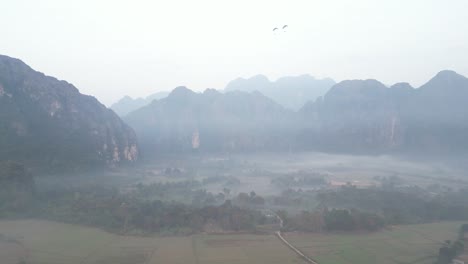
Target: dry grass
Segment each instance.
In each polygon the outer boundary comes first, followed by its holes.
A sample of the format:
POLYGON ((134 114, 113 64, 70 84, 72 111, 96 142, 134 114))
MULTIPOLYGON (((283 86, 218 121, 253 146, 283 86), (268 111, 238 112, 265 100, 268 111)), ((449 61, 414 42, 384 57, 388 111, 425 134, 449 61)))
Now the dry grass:
POLYGON ((317 260, 321 264, 413 264, 432 264, 434 261, 440 247, 445 240, 452 240, 456 238, 461 223, 457 222, 444 222, 440 223, 402 226, 397 226, 387 230, 379 232, 358 234, 310 234, 292 233, 286 234, 286 238, 294 245, 310 256, 317 260))
MULTIPOLYGON (((0 221, 0 234, 13 238, 19 242, 18 250, 25 258, 27 264, 167 264, 196 264, 235 263, 240 264, 255 263, 282 264, 305 263, 272 235, 229 234, 223 235, 212 235, 204 234, 187 237, 142 237, 120 236, 108 233, 97 229, 47 221, 33 220, 24 220, 22 221, 0 221)), ((12 259, 18 256, 13 250, 2 251, 0 243, 0 254, 5 253, 7 257, 3 258, 1 263, 11 264, 3 261, 8 258, 12 259)))

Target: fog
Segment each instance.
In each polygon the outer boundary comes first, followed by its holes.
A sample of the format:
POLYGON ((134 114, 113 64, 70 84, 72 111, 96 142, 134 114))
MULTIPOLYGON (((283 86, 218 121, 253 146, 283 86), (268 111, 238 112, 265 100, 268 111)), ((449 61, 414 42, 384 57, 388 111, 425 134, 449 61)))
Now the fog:
POLYGON ((157 91, 165 91, 181 85, 200 91, 209 88, 222 89, 232 79, 264 74, 273 80, 290 75, 310 74, 317 77, 330 77, 336 80, 375 78, 389 85, 407 80, 417 87, 441 69, 450 69, 468 75, 468 39, 464 33, 468 31, 465 15, 468 3, 463 0, 398 1, 344 0, 322 1, 297 0, 291 1, 213 1, 209 0, 195 1, 95 1, 87 0, 71 3, 57 0, 35 1, 21 0, 2 2, 3 14, 0 18, 1 52, 22 59, 35 68, 73 83, 84 93, 95 96, 108 106, 125 95, 144 97, 157 91), (272 33, 272 28, 289 25, 287 32, 272 33))
POLYGON ((148 1, 100 1, 18 0, 1 3, 0 37, 0 264, 230 264, 435 264, 468 263, 468 102, 468 26, 466 22, 467 0, 384 1, 360 0, 225 1, 203 0, 148 1))

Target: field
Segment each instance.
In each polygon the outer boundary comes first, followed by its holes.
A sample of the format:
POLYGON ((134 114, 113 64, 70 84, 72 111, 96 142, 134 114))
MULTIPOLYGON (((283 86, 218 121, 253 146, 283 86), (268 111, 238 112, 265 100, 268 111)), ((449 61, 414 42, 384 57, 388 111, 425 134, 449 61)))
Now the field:
MULTIPOLYGON (((280 264, 305 263, 284 245, 273 235, 234 234, 213 235, 203 234, 186 237, 136 237, 115 235, 97 229, 40 220, 23 220, 21 221, 0 221, 0 257, 3 264, 17 264, 22 260, 29 264, 177 264, 204 264, 227 263, 237 264, 258 263, 276 263, 280 264)), ((455 239, 460 223, 456 222, 443 222, 445 223, 399 226, 381 232, 354 234, 333 234, 329 235, 319 234, 287 233, 285 236, 292 244, 322 264, 432 264, 440 246, 446 240, 455 239)))
POLYGON ((456 239, 458 229, 462 223, 456 222, 443 222, 445 223, 426 224, 403 226, 397 226, 381 232, 358 234, 334 234, 330 235, 312 234, 304 234, 290 233, 285 235, 285 238, 298 248, 321 264, 430 264, 434 263, 435 258, 442 243, 446 240, 452 240, 456 239))
POLYGON ((252 235, 248 234, 230 235, 207 235, 203 234, 187 237, 134 237, 114 235, 97 229, 46 221, 32 220, 24 220, 22 221, 0 221, 0 256, 2 264, 16 264, 23 260, 28 264, 177 264, 201 264, 230 263, 234 264, 265 263, 291 264, 304 262, 286 247, 273 235, 252 235))

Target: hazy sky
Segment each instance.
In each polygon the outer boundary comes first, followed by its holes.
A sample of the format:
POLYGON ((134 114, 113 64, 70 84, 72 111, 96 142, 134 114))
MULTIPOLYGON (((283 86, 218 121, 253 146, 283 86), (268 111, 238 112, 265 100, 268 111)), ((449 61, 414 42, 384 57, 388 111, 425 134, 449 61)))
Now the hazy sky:
POLYGON ((308 73, 317 77, 330 77, 336 80, 375 78, 387 84, 403 81, 419 86, 442 69, 451 69, 468 76, 468 0, 285 0, 281 1, 265 0, 155 0, 151 1, 135 0, 130 1, 108 0, 0 0, 0 53, 21 59, 38 71, 72 82, 83 93, 93 95, 108 105, 124 95, 145 96, 156 91, 169 90, 181 84, 195 90, 203 90, 208 87, 222 88, 233 78, 264 74, 273 79, 286 75, 296 75, 308 73), (272 28, 289 24, 289 31, 273 35, 272 28))

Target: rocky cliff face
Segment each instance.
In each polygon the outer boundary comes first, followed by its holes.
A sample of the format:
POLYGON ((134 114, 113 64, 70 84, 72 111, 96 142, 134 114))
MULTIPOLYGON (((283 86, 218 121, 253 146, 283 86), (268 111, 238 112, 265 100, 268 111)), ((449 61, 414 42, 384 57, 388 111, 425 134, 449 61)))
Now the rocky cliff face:
MULTIPOLYGON (((140 139, 150 153, 161 151, 193 151, 194 149, 206 151, 244 151, 267 150, 282 151, 292 149, 309 151, 313 150, 371 154, 395 152, 426 154, 464 153, 468 147, 468 106, 468 79, 453 72, 445 71, 438 74, 426 84, 416 89, 404 82, 388 87, 375 80, 353 80, 341 82, 335 85, 322 97, 313 102, 309 102, 298 112, 289 111, 260 93, 234 92, 221 93, 214 90, 208 90, 203 93, 195 93, 183 87, 176 88, 167 98, 154 102, 148 106, 131 113, 126 119, 135 129, 140 139)), ((256 77, 259 86, 266 83, 265 78, 256 77)))
POLYGON ((71 84, 45 75, 32 69, 20 60, 0 55, 0 159, 19 160, 43 168, 50 168, 77 169, 90 166, 99 166, 104 165, 113 166, 123 162, 131 162, 138 159, 139 152, 135 135, 132 129, 122 122, 116 114, 97 101, 94 97, 83 95, 71 84))
POLYGON ((184 87, 178 87, 166 98, 156 101, 147 106, 129 114, 125 119, 136 131, 141 143, 149 153, 155 153, 154 149, 166 152, 219 151, 249 151, 279 149, 286 148, 288 142, 291 137, 288 131, 291 127, 294 113, 286 110, 270 99, 257 92, 249 93, 236 91, 236 92, 221 93, 210 88, 203 93, 196 93, 184 87))
POLYGON ((415 89, 406 83, 398 83, 389 88, 375 80, 362 80, 344 81, 332 87, 322 100, 307 104, 300 113, 307 126, 307 134, 301 138, 308 146, 327 150, 369 152, 407 151, 414 152, 455 152, 465 151, 468 144, 466 137, 468 133, 468 109, 465 104, 468 99, 468 79, 451 71, 442 71, 422 87, 415 89))

